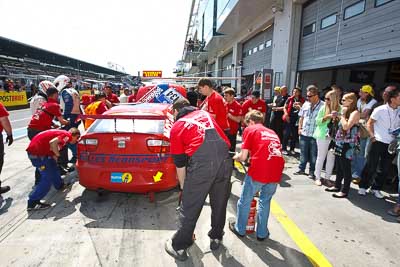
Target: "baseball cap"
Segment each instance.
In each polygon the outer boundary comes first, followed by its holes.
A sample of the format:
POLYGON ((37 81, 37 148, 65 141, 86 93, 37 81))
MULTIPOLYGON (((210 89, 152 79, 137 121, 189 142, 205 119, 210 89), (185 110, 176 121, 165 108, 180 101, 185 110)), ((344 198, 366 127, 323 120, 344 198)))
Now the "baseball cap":
POLYGON ((374 92, 373 88, 369 85, 365 85, 359 90, 362 92, 367 93, 372 96, 374 96, 374 92))
POLYGON ((281 87, 277 86, 275 88, 274 86, 274 91, 279 91, 280 92, 281 91, 281 87))

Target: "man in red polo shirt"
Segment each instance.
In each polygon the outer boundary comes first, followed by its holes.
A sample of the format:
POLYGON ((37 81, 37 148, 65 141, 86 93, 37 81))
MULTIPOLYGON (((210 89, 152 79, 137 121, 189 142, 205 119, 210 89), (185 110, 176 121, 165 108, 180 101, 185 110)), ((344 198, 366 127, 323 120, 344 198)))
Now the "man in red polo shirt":
POLYGON ((257 240, 261 241, 269 237, 269 232, 267 227, 271 200, 281 179, 284 166, 284 159, 282 155, 280 139, 274 131, 263 126, 264 117, 260 111, 253 110, 245 115, 245 121, 248 126, 243 133, 243 140, 241 152, 232 158, 236 160, 245 161, 250 153, 251 154, 250 165, 249 169, 244 181, 240 198, 237 204, 237 215, 236 222, 230 219, 229 228, 233 233, 239 237, 243 237, 246 232, 246 228, 251 202, 255 193, 260 191, 259 202, 259 207, 257 213, 257 225, 256 232, 257 240))
POLYGON ((32 164, 40 173, 41 178, 39 183, 29 195, 27 211, 49 208, 52 205, 40 201, 41 199, 46 196, 49 191, 52 183, 57 190, 63 190, 66 186, 61 178, 57 164, 57 159, 60 155, 60 150, 68 144, 76 144, 80 136, 80 131, 76 128, 70 128, 69 131, 61 130, 46 130, 36 135, 31 141, 27 149, 28 157, 31 160, 32 164))
POLYGON ((106 99, 110 102, 112 106, 114 106, 118 103, 120 103, 120 101, 116 94, 115 95, 112 91, 112 89, 111 85, 106 85, 104 89, 104 91, 106 95, 106 99))
POLYGON ((193 244, 192 236, 207 195, 209 195, 211 210, 211 229, 208 234, 210 238, 210 248, 214 250, 218 249, 224 233, 223 229, 225 224, 227 202, 230 194, 230 179, 232 172, 232 160, 229 156, 229 151, 230 143, 226 136, 214 119, 209 113, 191 106, 187 99, 182 98, 173 103, 173 109, 176 120, 170 132, 171 153, 177 169, 177 174, 182 190, 182 200, 181 207, 179 211, 179 224, 178 229, 174 236, 165 243, 165 251, 178 260, 185 261, 188 257, 185 250, 193 244))
MULTIPOLYGON (((3 133, 2 135, 3 129, 6 131, 7 136, 6 141, 9 147, 13 142, 12 128, 8 117, 9 115, 8 111, 6 109, 2 103, 0 101, 0 173, 1 173, 4 161, 4 152, 3 133)), ((11 187, 7 186, 1 187, 1 180, 0 183, 0 195, 9 191, 11 187)))
POLYGON ((235 93, 234 89, 230 88, 228 88, 224 90, 224 98, 226 101, 227 105, 228 115, 227 115, 230 128, 229 130, 228 137, 231 144, 231 146, 230 151, 235 152, 236 148, 236 141, 237 135, 242 117, 242 108, 240 104, 235 100, 235 93))
POLYGON ((198 84, 199 92, 207 97, 202 103, 200 107, 201 109, 206 111, 210 113, 216 121, 220 128, 227 134, 229 130, 229 124, 227 118, 227 110, 224 101, 223 97, 219 94, 213 89, 213 84, 211 80, 207 78, 203 78, 199 80, 198 84))
POLYGON ((246 115, 249 111, 253 110, 257 110, 261 112, 265 119, 266 110, 267 110, 265 101, 261 99, 260 98, 260 91, 254 91, 253 90, 251 99, 249 99, 244 102, 242 106, 243 115, 246 115))

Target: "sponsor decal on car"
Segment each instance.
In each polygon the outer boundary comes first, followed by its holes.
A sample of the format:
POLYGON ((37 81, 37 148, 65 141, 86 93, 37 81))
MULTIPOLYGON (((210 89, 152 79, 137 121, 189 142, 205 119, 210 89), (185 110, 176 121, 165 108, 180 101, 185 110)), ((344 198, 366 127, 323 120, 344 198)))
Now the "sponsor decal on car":
POLYGON ((114 183, 128 183, 132 182, 132 177, 131 173, 124 172, 126 173, 118 172, 112 172, 111 175, 111 182, 114 183))
POLYGON ((84 162, 93 163, 107 163, 111 164, 118 163, 140 164, 147 163, 166 163, 171 154, 154 155, 142 154, 130 154, 126 155, 116 154, 99 154, 84 152, 79 154, 79 159, 84 162))

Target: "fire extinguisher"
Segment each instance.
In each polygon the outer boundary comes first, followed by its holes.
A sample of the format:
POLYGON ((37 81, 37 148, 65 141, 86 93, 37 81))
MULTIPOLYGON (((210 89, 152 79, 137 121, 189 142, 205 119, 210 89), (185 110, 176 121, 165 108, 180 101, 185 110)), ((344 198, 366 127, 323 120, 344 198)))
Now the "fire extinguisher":
POLYGON ((256 205, 257 207, 257 200, 253 198, 252 202, 251 203, 250 211, 248 217, 248 221, 246 227, 246 233, 249 234, 254 233, 255 231, 255 227, 257 211, 256 205))

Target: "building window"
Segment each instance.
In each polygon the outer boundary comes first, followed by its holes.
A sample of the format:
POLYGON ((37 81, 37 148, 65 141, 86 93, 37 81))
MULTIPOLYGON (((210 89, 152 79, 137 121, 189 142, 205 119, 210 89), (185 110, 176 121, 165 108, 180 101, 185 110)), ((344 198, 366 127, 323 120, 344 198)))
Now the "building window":
POLYGON ((263 43, 259 45, 259 51, 263 50, 264 48, 264 43, 263 43))
POLYGON ((245 50, 242 54, 242 58, 248 57, 247 56, 247 52, 245 50))
POLYGON ((375 7, 378 7, 390 2, 395 1, 393 0, 375 0, 375 7))
POLYGON ((345 8, 344 11, 344 20, 348 19, 363 13, 365 10, 365 0, 363 0, 345 8))
POLYGON ((337 15, 336 13, 331 15, 330 15, 326 17, 321 20, 321 29, 324 29, 331 26, 336 24, 337 20, 337 15))
POLYGON ((258 47, 254 47, 253 50, 253 54, 257 52, 258 51, 258 47))
POLYGON ((272 44, 272 40, 268 40, 265 45, 266 48, 271 46, 272 44))
POLYGON ((252 50, 250 49, 248 52, 249 57, 252 53, 252 50))
POLYGON ((315 22, 313 23, 312 23, 308 25, 303 28, 303 36, 306 36, 311 34, 315 32, 316 28, 316 26, 315 22))

